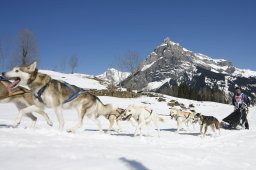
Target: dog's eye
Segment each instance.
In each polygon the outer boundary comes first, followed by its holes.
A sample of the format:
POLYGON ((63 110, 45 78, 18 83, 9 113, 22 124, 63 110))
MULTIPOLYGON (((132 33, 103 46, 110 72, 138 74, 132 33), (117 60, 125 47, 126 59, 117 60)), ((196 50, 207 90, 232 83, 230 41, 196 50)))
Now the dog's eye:
POLYGON ((19 72, 19 70, 15 70, 15 72, 19 72))

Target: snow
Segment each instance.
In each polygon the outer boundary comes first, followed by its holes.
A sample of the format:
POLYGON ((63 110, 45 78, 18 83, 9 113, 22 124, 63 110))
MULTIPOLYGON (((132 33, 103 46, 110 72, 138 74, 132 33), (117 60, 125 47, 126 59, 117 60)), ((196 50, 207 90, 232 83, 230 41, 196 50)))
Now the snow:
POLYGON ((199 58, 201 60, 205 60, 212 61, 216 63, 227 61, 228 60, 222 59, 214 59, 210 57, 200 53, 195 53, 195 56, 199 58))
MULTIPOLYGON (((164 102, 158 102, 156 97, 122 98, 99 96, 100 100, 105 104, 110 103, 115 107, 127 108, 130 105, 147 105, 156 111, 165 120, 159 124, 161 130, 159 139, 153 125, 143 129, 143 133, 149 131, 150 136, 136 137, 132 137, 135 129, 129 122, 124 121, 119 123, 122 128, 122 132, 109 134, 99 132, 95 121, 89 118, 85 118, 84 122, 84 126, 75 133, 60 132, 58 129, 58 122, 53 109, 45 109, 55 126, 49 127, 41 115, 35 113, 38 119, 35 129, 30 128, 31 122, 28 118, 23 118, 20 126, 17 128, 10 127, 19 113, 13 104, 0 104, 0 108, 1 112, 0 117, 0 169, 17 170, 43 170, 47 169, 52 170, 103 170, 107 169, 138 170, 142 170, 177 169, 181 170, 190 169, 194 170, 201 169, 210 169, 241 170, 239 169, 254 170, 256 167, 254 157, 256 151, 256 107, 251 107, 249 113, 248 118, 250 125, 250 130, 221 130, 221 136, 214 137, 210 128, 209 131, 210 135, 203 139, 199 136, 199 126, 187 130, 183 130, 180 134, 176 134, 176 122, 169 117, 170 110, 167 104, 170 100, 175 100, 183 104, 187 107, 191 104, 195 106, 194 111, 207 115, 211 115, 221 120, 232 112, 234 106, 212 102, 201 102, 161 95, 167 100, 164 102)), ((63 80, 84 88, 95 88, 100 89, 105 87, 88 75, 80 74, 66 74, 45 70, 39 71, 46 73, 59 80, 63 80)), ((65 130, 77 124, 77 113, 73 110, 64 110, 65 130)), ((104 131, 108 129, 109 123, 104 117, 100 117, 104 131)), ((158 86, 160 82, 155 82, 149 85, 153 87, 158 86)), ((226 76, 226 80, 231 77, 226 76)))
MULTIPOLYGON (((73 134, 57 131, 58 123, 53 110, 49 109, 46 110, 54 124, 54 127, 49 127, 40 115, 35 115, 39 118, 35 129, 29 128, 30 122, 27 118, 23 119, 19 128, 8 128, 13 122, 18 113, 13 104, 0 104, 1 115, 0 120, 0 144, 1 156, 0 154, 1 169, 16 170, 28 170, 32 169, 43 170, 47 169, 54 170, 79 170, 92 169, 97 170, 110 169, 135 170, 184 169, 213 169, 238 170, 243 169, 252 170, 256 168, 256 163, 254 157, 256 153, 256 124, 255 107, 251 108, 249 114, 250 130, 221 130, 221 136, 215 137, 209 135, 203 139, 198 136, 199 132, 199 126, 189 131, 182 131, 180 135, 176 133, 176 123, 168 116, 169 112, 168 101, 173 99, 186 105, 193 104, 196 111, 203 114, 216 116, 220 120, 228 115, 233 110, 233 106, 211 102, 200 102, 166 96, 167 102, 158 102, 155 97, 124 98, 104 97, 99 96, 103 103, 112 103, 116 107, 121 107, 125 108, 131 104, 141 105, 145 103, 161 115, 165 121, 159 125, 161 130, 161 138, 155 137, 157 136, 153 125, 148 128, 150 132, 151 136, 137 137, 133 137, 134 127, 128 122, 120 122, 123 131, 120 134, 114 133, 112 135, 99 132, 95 123, 93 120, 86 118, 84 125, 77 133, 73 134)), ((65 128, 68 128, 76 123, 77 119, 77 114, 72 110, 64 111, 65 124, 65 128)), ((108 128, 108 121, 101 117, 104 130, 108 128)))
POLYGON ((147 83, 149 84, 144 88, 142 89, 145 91, 150 91, 156 89, 160 87, 167 82, 170 81, 170 78, 168 78, 164 80, 157 82, 159 81, 147 83))
POLYGON ((164 47, 168 45, 166 43, 162 43, 161 45, 160 43, 160 47, 164 47))
POLYGON ((82 88, 89 89, 106 89, 106 86, 100 84, 100 82, 94 79, 94 76, 83 74, 76 74, 78 73, 72 74, 68 74, 56 72, 48 70, 39 70, 39 72, 50 75, 50 76, 54 79, 65 81, 70 84, 72 84, 82 88))
POLYGON ((171 44, 172 45, 178 45, 179 47, 179 43, 176 43, 172 41, 168 40, 164 43, 160 44, 161 48, 162 47, 169 45, 167 43, 171 44))
POLYGON ((199 58, 201 60, 206 60, 204 59, 208 60, 213 59, 203 54, 199 53, 195 53, 195 56, 199 58))
POLYGON ((153 56, 151 55, 156 56, 157 56, 156 52, 151 52, 150 56, 153 56))
POLYGON ((156 61, 155 61, 151 63, 146 65, 141 68, 141 71, 144 71, 152 66, 156 61))
POLYGON ((131 74, 128 72, 122 72, 113 68, 111 68, 109 69, 105 72, 102 74, 97 76, 98 78, 111 82, 113 81, 114 84, 118 84, 119 83, 128 77, 131 74))
POLYGON ((224 71, 228 69, 228 66, 221 66, 220 67, 219 62, 227 61, 223 59, 213 59, 205 55, 199 53, 195 53, 195 55, 197 58, 196 57, 195 62, 199 64, 200 65, 202 65, 210 68, 212 72, 218 73, 229 74, 224 71))
POLYGON ((247 69, 242 69, 236 68, 236 70, 233 74, 233 75, 238 76, 242 76, 247 78, 252 77, 256 77, 256 71, 254 71, 247 69))
MULTIPOLYGON (((211 67, 211 71, 219 73, 228 74, 228 73, 224 71, 228 69, 228 66, 223 66, 217 65, 221 62, 228 61, 224 59, 212 59, 212 58, 207 56, 203 54, 197 53, 195 53, 195 56, 200 60, 195 60, 196 63, 206 66, 211 67)), ((234 76, 240 76, 248 78, 251 77, 256 77, 256 71, 254 71, 247 69, 243 69, 235 68, 235 72, 231 75, 234 76)))
POLYGON ((185 48, 183 48, 183 51, 188 52, 193 52, 185 48))

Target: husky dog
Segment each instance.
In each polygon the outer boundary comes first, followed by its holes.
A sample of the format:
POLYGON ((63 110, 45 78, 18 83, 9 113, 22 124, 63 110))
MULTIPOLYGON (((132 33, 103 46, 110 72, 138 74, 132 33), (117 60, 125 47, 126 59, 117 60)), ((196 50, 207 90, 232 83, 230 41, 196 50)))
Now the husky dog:
POLYGON ((116 121, 117 127, 118 125, 118 130, 116 131, 120 132, 120 129, 121 131, 119 124, 117 123, 121 120, 122 120, 123 115, 125 111, 125 110, 121 108, 118 108, 114 110, 110 113, 105 115, 105 118, 109 120, 110 126, 109 124, 108 134, 112 129, 114 124, 116 121))
MULTIPOLYGON (((33 105, 32 93, 28 90, 24 88, 19 86, 12 90, 11 91, 11 87, 15 85, 15 83, 11 83, 9 80, 5 79, 4 79, 0 81, 0 88, 2 92, 6 90, 5 95, 1 95, 4 93, 1 93, 0 102, 3 103, 14 103, 17 108, 19 111, 31 105, 33 105)), ((45 110, 39 110, 38 113, 42 115, 45 119, 46 120, 48 125, 51 126, 53 125, 51 121, 48 116, 48 114, 43 111, 45 110)), ((26 116, 32 120, 32 124, 31 127, 35 127, 35 126, 37 119, 31 112, 29 112, 24 115, 26 116)))
POLYGON ((145 125, 151 123, 149 122, 153 122, 155 125, 157 129, 158 138, 159 136, 160 138, 158 122, 161 121, 163 122, 164 120, 161 118, 160 118, 158 114, 151 109, 145 106, 134 106, 130 105, 126 110, 123 116, 123 120, 131 120, 134 126, 136 123, 136 129, 134 135, 135 136, 137 136, 138 130, 140 130, 140 136, 142 136, 142 129, 145 125))
POLYGON ((204 136, 205 138, 205 134, 206 136, 208 126, 212 126, 211 127, 213 131, 214 133, 215 131, 215 135, 220 135, 220 124, 217 118, 216 118, 212 116, 206 116, 199 113, 197 113, 194 117, 194 122, 199 122, 200 126, 200 132, 203 138, 204 136))
MULTIPOLYGON (((178 134, 180 131, 181 125, 183 122, 186 126, 186 127, 190 126, 188 124, 190 123, 191 124, 193 123, 194 113, 192 112, 186 112, 174 107, 171 110, 170 114, 171 118, 175 120, 177 123, 177 130, 178 134)), ((193 125, 194 127, 194 124, 193 125)))
POLYGON ((58 80, 51 79, 51 77, 45 74, 39 73, 37 67, 37 63, 33 61, 32 65, 20 67, 15 67, 10 71, 2 74, 8 78, 16 78, 16 84, 13 88, 20 85, 28 86, 31 90, 34 104, 21 110, 18 118, 14 124, 19 124, 21 118, 24 114, 32 112, 36 112, 45 108, 46 107, 53 108, 57 116, 59 123, 59 129, 62 131, 64 128, 64 120, 62 112, 62 108, 68 108, 66 109, 74 108, 77 110, 79 119, 77 124, 73 127, 68 130, 68 132, 74 132, 83 125, 83 119, 86 114, 89 117, 94 117, 98 122, 98 128, 102 131, 100 122, 97 118, 101 115, 109 114, 112 110, 112 105, 105 105, 101 102, 99 98, 77 87, 58 80))

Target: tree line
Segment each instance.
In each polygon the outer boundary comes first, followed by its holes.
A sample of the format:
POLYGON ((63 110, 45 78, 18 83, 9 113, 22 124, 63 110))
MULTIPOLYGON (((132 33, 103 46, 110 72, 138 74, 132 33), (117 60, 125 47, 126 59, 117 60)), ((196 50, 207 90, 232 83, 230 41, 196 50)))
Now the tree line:
POLYGON ((158 92, 176 97, 183 98, 200 101, 212 101, 222 103, 227 103, 229 102, 227 98, 226 100, 225 93, 218 89, 211 89, 211 88, 206 86, 199 89, 196 89, 184 83, 183 83, 178 86, 176 86, 160 89, 158 92))

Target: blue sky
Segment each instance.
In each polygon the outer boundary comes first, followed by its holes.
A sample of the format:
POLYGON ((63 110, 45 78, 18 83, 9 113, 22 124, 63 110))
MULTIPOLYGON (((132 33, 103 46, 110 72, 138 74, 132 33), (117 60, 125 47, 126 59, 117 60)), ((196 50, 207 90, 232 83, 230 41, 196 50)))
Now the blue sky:
MULTIPOLYGON (((125 54, 130 50, 138 52, 141 58, 145 59, 149 53, 153 51, 156 46, 163 42, 164 38, 168 37, 190 50, 202 53, 214 58, 223 58, 231 61, 236 67, 256 70, 256 57, 255 53, 256 45, 256 1, 252 0, 216 0, 212 1, 200 0, 157 0, 153 1, 149 0, 122 0, 22 0, 0 0, 0 40, 4 43, 15 43, 15 39, 21 29, 28 28, 34 32, 39 45, 41 61, 40 68, 45 69, 58 69, 63 61, 67 61, 70 56, 74 54, 79 58, 79 64, 76 72, 91 74, 100 74, 113 65, 117 56, 121 56, 125 54)), ((8 50, 15 50, 11 48, 8 50)))

